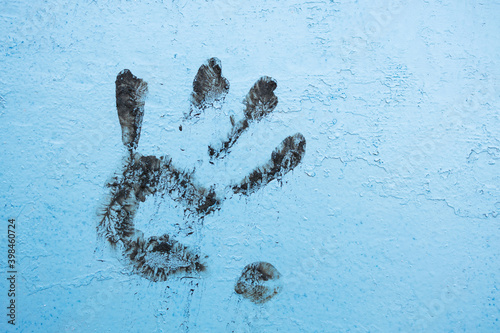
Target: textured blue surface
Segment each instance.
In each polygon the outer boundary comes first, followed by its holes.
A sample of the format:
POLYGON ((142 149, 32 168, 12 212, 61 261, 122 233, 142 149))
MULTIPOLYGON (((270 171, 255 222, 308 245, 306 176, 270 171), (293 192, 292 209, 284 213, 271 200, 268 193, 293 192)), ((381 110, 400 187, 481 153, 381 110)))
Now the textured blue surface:
MULTIPOLYGON (((316 1, 96 1, 0 1, 0 124, 2 151, 0 162, 0 196, 2 227, 9 217, 17 217, 19 267, 17 329, 22 332, 278 332, 499 332, 500 243, 499 238, 500 186, 500 38, 499 1, 316 1), (306 157, 294 171, 248 198, 230 197, 218 212, 205 219, 198 247, 209 256, 208 269, 198 280, 176 278, 156 284, 131 273, 118 261, 114 253, 96 241, 96 213, 106 195, 105 183, 120 165, 123 149, 115 104, 115 77, 125 67, 149 83, 140 147, 143 154, 169 154, 184 168, 192 169, 205 154, 207 144, 228 131, 229 115, 242 116, 242 99, 258 77, 268 74, 277 80, 279 103, 275 113, 246 132, 217 174, 208 168, 198 170, 200 183, 224 183, 241 178, 266 159, 285 136, 301 131, 307 139, 306 157), (206 118, 179 131, 180 120, 188 108, 192 81, 200 64, 214 55, 219 58, 231 86, 221 120, 206 118), (260 260, 272 263, 282 274, 284 291, 264 305, 255 305, 234 293, 234 284, 245 265, 260 260)), ((142 230, 167 229, 183 220, 182 210, 170 204, 155 213, 158 204, 151 200, 141 206, 142 230), (161 224, 145 222, 152 214, 161 224)), ((6 283, 2 274, 0 305, 6 308, 6 283)), ((6 272, 5 251, 1 253, 2 272, 6 272)), ((9 329, 3 314, 0 329, 9 329)), ((6 250, 6 237, 1 236, 1 248, 6 250)))

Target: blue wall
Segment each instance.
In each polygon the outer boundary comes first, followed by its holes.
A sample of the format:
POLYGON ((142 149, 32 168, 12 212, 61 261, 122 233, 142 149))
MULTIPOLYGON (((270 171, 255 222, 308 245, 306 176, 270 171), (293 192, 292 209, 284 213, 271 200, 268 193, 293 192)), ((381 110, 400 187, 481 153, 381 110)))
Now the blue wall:
MULTIPOLYGON (((499 276, 500 148, 499 87, 500 5, 498 1, 285 1, 94 1, 3 1, 0 5, 0 124, 2 151, 0 162, 0 198, 2 222, 16 216, 18 261, 17 331, 23 332, 302 332, 492 332, 500 330, 499 276), (296 169, 247 198, 236 195, 227 198, 219 211, 204 219, 200 233, 182 240, 208 255, 206 272, 195 278, 174 277, 166 282, 153 283, 135 274, 118 259, 121 255, 96 239, 96 215, 108 192, 104 185, 121 164, 124 151, 115 105, 115 77, 125 67, 149 84, 139 151, 143 154, 170 155, 180 167, 196 171, 201 184, 226 184, 240 179, 267 160, 273 149, 287 136, 300 131, 308 141, 305 157, 296 169), (255 81, 264 74, 277 80, 279 104, 274 113, 249 129, 218 168, 198 162, 206 158, 206 145, 223 136, 230 126, 229 115, 242 118, 242 99, 255 81), (192 81, 200 65, 212 56, 218 57, 231 86, 224 109, 178 128, 188 107, 192 81), (256 305, 234 293, 234 285, 244 266, 255 261, 271 262, 282 274, 283 291, 264 305, 256 305)), ((181 207, 148 199, 137 214, 144 233, 175 232, 175 226, 185 219, 181 207)), ((6 284, 2 274, 1 308, 7 305, 6 284)), ((12 329, 2 314, 1 328, 12 329)), ((6 272, 5 254, 1 254, 2 272, 6 272)), ((2 236, 0 244, 6 249, 6 237, 2 236)))

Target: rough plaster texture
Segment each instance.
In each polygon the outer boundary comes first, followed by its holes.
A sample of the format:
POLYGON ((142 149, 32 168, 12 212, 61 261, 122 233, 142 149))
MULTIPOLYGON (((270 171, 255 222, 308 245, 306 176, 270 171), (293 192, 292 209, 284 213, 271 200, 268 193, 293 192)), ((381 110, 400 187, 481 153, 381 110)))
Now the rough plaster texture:
MULTIPOLYGON (((1 218, 17 217, 19 271, 17 329, 22 332, 288 332, 492 332, 500 330, 499 276, 500 148, 499 90, 500 2, 492 1, 243 1, 13 1, 2 0, 0 6, 0 127, 1 131, 0 190, 1 218), (276 80, 279 103, 273 114, 247 130, 216 173, 213 168, 198 166, 198 179, 203 183, 225 183, 242 178, 264 161, 285 136, 301 131, 307 141, 307 152, 301 164, 280 182, 273 182, 249 198, 236 195, 225 202, 220 211, 206 218, 200 235, 186 238, 208 255, 208 270, 194 279, 180 277, 156 284, 132 273, 96 237, 96 213, 106 194, 105 183, 119 166, 124 151, 115 105, 114 78, 126 67, 149 84, 140 144, 142 154, 170 154, 182 168, 193 169, 206 155, 207 144, 224 137, 230 127, 229 115, 239 119, 243 116, 242 99, 259 76, 268 75, 276 80), (231 86, 219 118, 209 112, 179 132, 183 114, 188 111, 193 78, 199 66, 212 56, 218 57, 231 86), (234 292, 234 286, 244 266, 257 261, 271 262, 281 274, 282 292, 264 305, 255 305, 234 292)), ((138 211, 144 233, 173 232, 184 217, 180 207, 149 200, 138 211)), ((1 306, 6 305, 5 280, 2 275, 1 306)), ((10 329, 1 315, 0 330, 10 329)), ((2 272, 6 271, 5 254, 1 254, 2 272)), ((6 237, 1 236, 1 248, 6 250, 6 237)))

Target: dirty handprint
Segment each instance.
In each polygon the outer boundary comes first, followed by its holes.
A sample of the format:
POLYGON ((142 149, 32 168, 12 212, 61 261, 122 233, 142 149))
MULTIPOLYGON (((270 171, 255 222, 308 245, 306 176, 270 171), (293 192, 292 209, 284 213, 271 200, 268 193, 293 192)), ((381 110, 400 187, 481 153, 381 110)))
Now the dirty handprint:
MULTIPOLYGON (((141 202, 145 202, 148 196, 158 193, 165 194, 184 207, 185 212, 200 219, 220 209, 225 197, 216 193, 213 186, 207 188, 197 183, 194 172, 189 172, 176 168, 173 161, 168 155, 160 156, 144 156, 137 151, 144 113, 145 100, 148 90, 147 83, 126 69, 118 74, 116 81, 116 104, 122 132, 122 142, 127 149, 123 169, 119 171, 107 185, 110 190, 109 200, 102 210, 97 228, 98 234, 115 247, 119 247, 123 253, 124 257, 132 266, 137 273, 152 281, 164 281, 174 273, 186 273, 203 271, 205 267, 204 261, 205 257, 177 241, 170 235, 146 237, 143 232, 135 227, 134 218, 141 202)), ((302 134, 297 133, 284 139, 272 153, 268 162, 256 168, 240 182, 224 187, 234 194, 250 195, 274 180, 280 179, 299 164, 305 153, 306 141, 302 134)), ((242 134, 251 124, 256 123, 275 109, 278 101, 274 93, 278 83, 273 79, 265 76, 257 81, 250 90, 244 100, 244 119, 237 122, 231 117, 232 128, 226 139, 220 145, 208 145, 208 153, 211 160, 220 159, 229 154, 242 134)), ((210 58, 198 71, 193 83, 193 91, 191 97, 191 106, 186 118, 197 117, 212 107, 215 102, 223 103, 229 89, 229 81, 222 76, 222 68, 219 58, 210 58)), ((239 281, 239 292, 243 294, 243 289, 253 290, 253 282, 247 279, 258 275, 260 280, 262 274, 246 274, 245 283, 239 281)), ((265 301, 278 292, 279 288, 262 299, 257 299, 257 303, 265 301)), ((273 276, 278 279, 280 274, 271 264, 265 264, 273 268, 273 276)))

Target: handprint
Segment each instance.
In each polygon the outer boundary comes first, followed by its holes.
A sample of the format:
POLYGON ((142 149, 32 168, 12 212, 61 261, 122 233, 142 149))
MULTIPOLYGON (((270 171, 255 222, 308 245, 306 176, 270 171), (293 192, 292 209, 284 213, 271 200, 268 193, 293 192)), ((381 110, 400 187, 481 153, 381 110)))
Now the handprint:
MULTIPOLYGON (((144 156, 137 152, 144 112, 147 83, 133 75, 130 71, 125 69, 118 74, 116 81, 116 104, 122 132, 122 141, 127 150, 123 167, 107 185, 110 189, 109 201, 104 207, 97 228, 98 234, 114 246, 120 247, 126 259, 140 275, 152 281, 164 281, 172 274, 182 272, 198 272, 204 270, 204 257, 168 235, 145 237, 144 233, 135 227, 134 219, 139 205, 152 195, 165 194, 184 207, 185 213, 200 219, 219 209, 226 197, 215 192, 215 185, 209 188, 197 184, 194 172, 187 172, 176 168, 170 156, 144 156)), ((284 139, 272 153, 269 162, 256 168, 238 184, 229 184, 226 189, 236 195, 250 195, 272 181, 281 178, 299 164, 305 153, 306 142, 302 134, 298 133, 284 139)), ((211 161, 228 155, 235 145, 243 132, 253 123, 257 122, 276 108, 279 99, 273 94, 277 86, 276 81, 269 77, 262 77, 251 88, 244 101, 244 119, 238 122, 231 118, 232 128, 225 141, 218 145, 209 145, 208 151, 211 161)), ((203 112, 212 107, 215 102, 223 103, 229 89, 229 81, 223 77, 220 61, 216 58, 210 58, 208 62, 200 67, 194 80, 190 109, 187 118, 197 117, 203 112)), ((250 266, 246 267, 245 282, 239 281, 238 294, 248 290, 255 299, 255 293, 251 278, 256 277, 255 285, 259 285, 262 277, 279 278, 280 274, 271 264, 250 266), (272 267, 272 274, 254 273, 272 267)), ((264 293, 265 301, 275 294, 264 293)))

